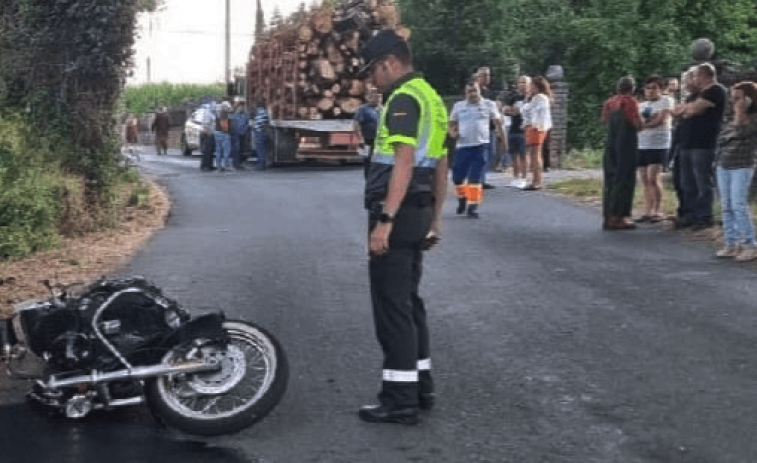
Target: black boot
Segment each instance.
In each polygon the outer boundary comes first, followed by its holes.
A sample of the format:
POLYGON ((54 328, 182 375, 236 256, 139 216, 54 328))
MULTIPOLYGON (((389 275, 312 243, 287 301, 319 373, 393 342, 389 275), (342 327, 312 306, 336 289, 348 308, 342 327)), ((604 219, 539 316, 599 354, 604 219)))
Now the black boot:
POLYGON ((466 208, 467 202, 466 198, 458 198, 458 206, 456 212, 458 214, 462 214, 464 213, 466 208))
POLYGON ((384 405, 379 405, 375 406, 368 406, 362 407, 359 411, 359 417, 364 421, 374 423, 392 423, 412 425, 418 424, 419 420, 418 416, 419 412, 418 408, 413 407, 403 408, 391 408, 384 405))
POLYGON ((473 204, 469 206, 468 207, 467 215, 472 218, 479 218, 478 208, 478 204, 473 204))
POLYGON ((419 393, 419 407, 421 410, 428 411, 434 408, 436 395, 432 392, 427 393, 419 393))

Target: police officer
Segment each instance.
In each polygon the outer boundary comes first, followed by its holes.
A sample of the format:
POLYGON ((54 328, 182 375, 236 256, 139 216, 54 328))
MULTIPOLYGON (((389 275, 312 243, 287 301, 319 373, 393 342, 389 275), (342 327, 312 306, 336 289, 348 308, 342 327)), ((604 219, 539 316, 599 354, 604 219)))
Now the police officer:
POLYGON ((409 45, 392 30, 383 30, 376 34, 360 52, 365 62, 364 72, 372 75, 373 82, 384 95, 386 103, 379 122, 372 160, 366 181, 365 204, 369 212, 370 284, 376 334, 384 355, 382 385, 378 395, 379 405, 361 407, 358 417, 369 422, 414 424, 418 422, 419 409, 430 409, 435 401, 430 371, 429 336, 424 304, 418 293, 422 270, 422 252, 438 242, 440 234, 440 216, 447 189, 446 126, 447 113, 442 100, 419 73, 414 72, 409 45))

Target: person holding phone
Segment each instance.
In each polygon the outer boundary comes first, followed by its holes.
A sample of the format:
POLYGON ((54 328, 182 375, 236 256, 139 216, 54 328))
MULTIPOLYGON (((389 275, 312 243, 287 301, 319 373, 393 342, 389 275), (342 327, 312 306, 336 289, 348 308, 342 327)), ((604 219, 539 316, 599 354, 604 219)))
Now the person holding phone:
POLYGON ((755 156, 757 152, 757 85, 752 82, 741 82, 732 87, 733 120, 724 127, 718 138, 717 151, 717 178, 722 212, 724 235, 724 247, 716 253, 718 258, 734 258, 739 261, 749 261, 757 258, 757 250, 755 246, 755 232, 750 211, 748 196, 755 168, 755 156))

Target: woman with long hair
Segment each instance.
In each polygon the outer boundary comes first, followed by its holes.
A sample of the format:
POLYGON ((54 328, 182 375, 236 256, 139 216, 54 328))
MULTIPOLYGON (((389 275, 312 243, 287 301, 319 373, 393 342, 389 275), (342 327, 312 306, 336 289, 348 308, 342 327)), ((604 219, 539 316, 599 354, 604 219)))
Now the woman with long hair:
POLYGON ((542 157, 543 145, 548 132, 552 127, 552 122, 550 105, 552 96, 549 83, 543 76, 537 76, 531 81, 530 99, 524 112, 524 120, 528 157, 530 161, 532 174, 531 183, 526 186, 524 190, 538 190, 542 188, 542 172, 543 168, 542 157))
POLYGON ((717 178, 722 212, 724 235, 724 248, 716 253, 719 258, 735 258, 741 262, 757 259, 757 250, 755 246, 755 232, 750 211, 748 196, 755 168, 755 156, 757 149, 757 85, 752 82, 741 82, 732 87, 733 120, 725 126, 718 138, 718 147, 716 155, 717 169, 717 178))

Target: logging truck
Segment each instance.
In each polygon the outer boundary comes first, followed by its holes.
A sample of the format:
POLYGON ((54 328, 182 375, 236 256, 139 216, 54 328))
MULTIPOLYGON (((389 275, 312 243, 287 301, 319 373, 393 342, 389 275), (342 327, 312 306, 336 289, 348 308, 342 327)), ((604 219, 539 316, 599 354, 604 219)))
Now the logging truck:
POLYGON ((271 118, 268 157, 268 164, 282 164, 314 159, 346 162, 362 160, 359 148, 363 141, 353 117, 365 99, 367 82, 357 76, 360 65, 359 50, 377 29, 394 28, 401 35, 409 38, 409 30, 399 25, 399 15, 392 0, 346 0, 340 3, 319 7, 303 15, 296 21, 283 24, 258 39, 252 48, 247 66, 245 87, 248 108, 255 108, 260 101, 265 105, 271 118))

